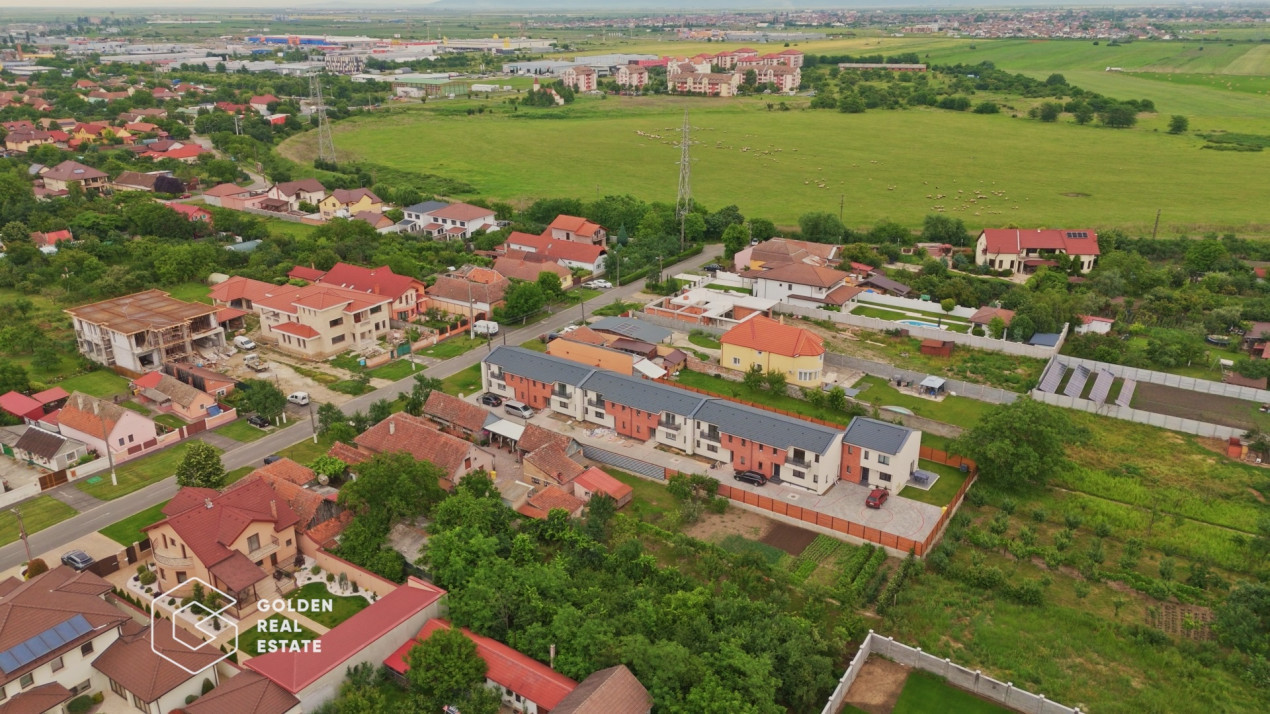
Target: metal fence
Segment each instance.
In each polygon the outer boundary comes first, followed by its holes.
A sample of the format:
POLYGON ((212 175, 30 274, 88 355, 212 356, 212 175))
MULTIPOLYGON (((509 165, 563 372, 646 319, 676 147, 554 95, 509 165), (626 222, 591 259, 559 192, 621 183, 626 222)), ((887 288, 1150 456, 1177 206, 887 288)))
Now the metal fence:
POLYGON ((1200 436, 1223 439, 1242 436, 1246 430, 1217 424, 1141 410, 1113 404, 1099 404, 1087 399, 1038 391, 1034 389, 1031 395, 1035 400, 1056 406, 1084 411, 1110 417, 1200 436))
POLYGON ((842 705, 851 686, 870 655, 880 655, 903 665, 923 670, 944 678, 949 684, 1026 714, 1079 714, 1080 710, 1047 699, 1044 694, 1035 694, 1015 686, 1010 682, 1002 682, 984 674, 979 670, 972 670, 957 664, 946 658, 939 658, 874 632, 871 630, 822 710, 822 714, 835 714, 842 705))
MULTIPOLYGON (((825 365, 858 370, 870 375, 892 380, 898 378, 919 383, 928 374, 904 369, 885 363, 834 353, 825 353, 825 365)), ((945 379, 945 389, 950 392, 955 392, 957 396, 962 396, 994 404, 1004 404, 1011 403, 1018 399, 1020 394, 999 388, 952 379, 945 379)))
POLYGON ((1140 383, 1151 383, 1200 393, 1227 397, 1261 403, 1270 402, 1270 390, 1266 390, 1183 376, 1173 374, 1080 358, 1065 356, 1061 356, 1058 360, 1070 369, 1076 366, 1083 366, 1091 372, 1099 369, 1108 371, 1115 376, 1134 380, 1140 383))
POLYGON ((583 448, 583 454, 586 458, 660 481, 664 481, 666 477, 664 467, 610 451, 584 443, 583 448))

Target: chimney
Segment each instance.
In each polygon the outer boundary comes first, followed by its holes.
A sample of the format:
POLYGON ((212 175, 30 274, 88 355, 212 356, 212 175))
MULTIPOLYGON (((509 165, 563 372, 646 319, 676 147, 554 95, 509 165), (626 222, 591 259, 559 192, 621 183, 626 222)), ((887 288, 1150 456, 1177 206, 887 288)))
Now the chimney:
POLYGON ((276 499, 271 499, 270 502, 271 516, 276 520, 278 517, 277 504, 276 499))
POLYGON ((206 510, 207 509, 212 509, 213 507, 213 503, 211 499, 207 497, 204 501, 206 510))
POLYGON ((395 435, 395 420, 391 419, 389 421, 389 435, 395 435))

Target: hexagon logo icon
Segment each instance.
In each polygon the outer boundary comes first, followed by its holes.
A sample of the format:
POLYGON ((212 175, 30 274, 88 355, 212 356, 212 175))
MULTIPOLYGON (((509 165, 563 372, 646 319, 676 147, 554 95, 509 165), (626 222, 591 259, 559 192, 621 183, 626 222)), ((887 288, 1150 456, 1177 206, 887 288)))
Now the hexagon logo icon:
POLYGON ((150 613, 150 646, 154 653, 193 675, 206 670, 238 651, 238 625, 223 614, 238 603, 235 598, 197 577, 191 577, 184 582, 152 598, 150 613), (161 624, 157 616, 160 612, 170 619, 173 640, 193 651, 198 651, 209 645, 228 630, 231 634, 228 650, 215 659, 195 670, 165 654, 155 644, 154 633, 161 624), (195 583, 200 584, 205 594, 205 599, 213 599, 222 605, 216 611, 202 603, 192 600, 187 603, 181 603, 182 598, 174 594, 177 590, 185 590, 195 583), (207 635, 210 639, 194 644, 178 636, 178 618, 185 618, 200 632, 207 635), (167 606, 166 601, 175 598, 179 603, 175 606, 167 606), (216 621, 221 622, 221 628, 216 628, 216 621))

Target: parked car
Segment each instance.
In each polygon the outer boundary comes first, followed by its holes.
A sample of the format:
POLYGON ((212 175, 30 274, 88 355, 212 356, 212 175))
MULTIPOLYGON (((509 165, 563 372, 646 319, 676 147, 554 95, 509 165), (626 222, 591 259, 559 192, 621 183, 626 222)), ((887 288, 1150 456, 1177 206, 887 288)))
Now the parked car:
POLYGON ((310 398, 307 392, 299 391, 291 393, 287 398, 287 401, 298 406, 307 406, 310 402, 310 398))
POLYGON ((495 407, 502 406, 504 400, 499 396, 489 392, 485 392, 479 399, 479 403, 486 406, 495 407))
POLYGON ((281 460, 282 456, 274 454, 264 458, 263 463, 266 465, 268 465, 281 460))
POLYGON ((271 422, 258 414, 253 414, 247 417, 247 421, 249 424, 258 428, 265 429, 271 426, 271 422))
POLYGON ((765 475, 760 472, 749 470, 735 472, 734 479, 740 481, 747 482, 757 486, 763 486, 767 483, 768 479, 765 475))
POLYGON ((83 551, 78 549, 66 552, 61 557, 61 562, 77 571, 83 571, 92 565, 96 560, 83 551))
POLYGON ((239 335, 234 338, 233 343, 235 347, 245 350, 254 350, 257 346, 255 342, 245 335, 239 335))
POLYGON ((709 272, 717 272, 724 269, 721 265, 717 263, 712 263, 705 265, 703 269, 709 272))
POLYGON ((870 508, 875 508, 880 509, 889 497, 889 491, 881 488, 874 488, 866 499, 866 506, 870 508))
POLYGON ((584 282, 584 287, 595 289, 610 289, 614 286, 609 281, 600 279, 584 282))
POLYGON ((504 405, 504 410, 507 414, 525 419, 533 418, 535 412, 533 409, 522 403, 515 401, 507 401, 504 405))

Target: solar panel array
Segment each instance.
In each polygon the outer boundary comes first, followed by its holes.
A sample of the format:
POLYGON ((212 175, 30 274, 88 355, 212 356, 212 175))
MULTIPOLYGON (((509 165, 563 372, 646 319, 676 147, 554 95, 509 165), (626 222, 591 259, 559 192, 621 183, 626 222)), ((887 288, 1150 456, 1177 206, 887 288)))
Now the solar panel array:
POLYGON ((1137 382, 1126 378, 1123 383, 1121 391, 1117 398, 1115 403, 1120 406, 1129 406, 1137 382))
POLYGON ((1070 379, 1064 390, 1064 395, 1075 398, 1079 398, 1091 372, 1085 366, 1077 366, 1076 370, 1070 379))
POLYGON ((1078 232, 1067 232, 1066 235, 1067 238, 1088 238, 1088 232, 1084 231, 1080 231, 1078 232))
POLYGON ((1041 392, 1054 393, 1061 381, 1066 371, 1066 367, 1062 364, 1057 362, 1052 362, 1050 367, 1044 375, 1038 387, 1041 392))
POLYGON ((1108 370, 1098 370, 1096 378, 1089 397, 1093 401, 1098 404, 1104 403, 1109 393, 1115 377, 1108 370))
POLYGON ((24 666, 43 657, 92 630, 92 627, 82 614, 76 614, 71 618, 39 634, 0 653, 0 669, 7 673, 12 673, 24 666))

